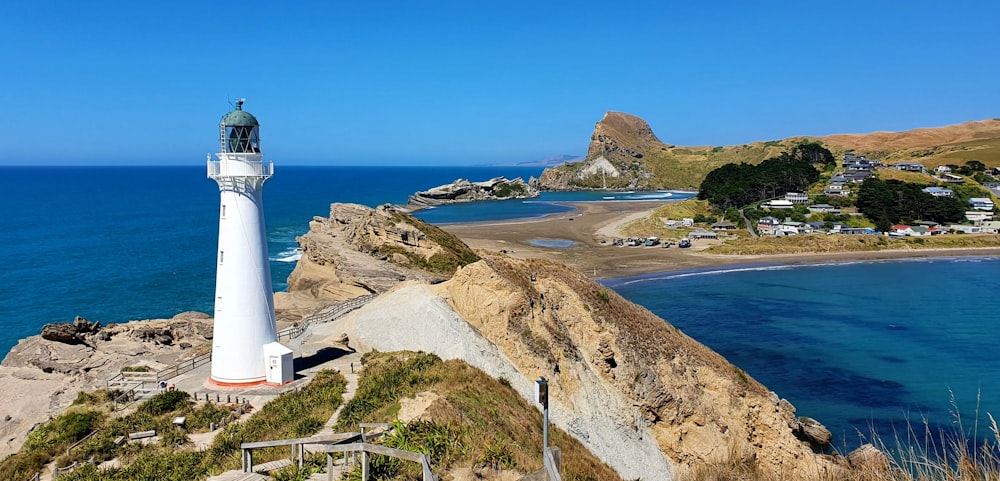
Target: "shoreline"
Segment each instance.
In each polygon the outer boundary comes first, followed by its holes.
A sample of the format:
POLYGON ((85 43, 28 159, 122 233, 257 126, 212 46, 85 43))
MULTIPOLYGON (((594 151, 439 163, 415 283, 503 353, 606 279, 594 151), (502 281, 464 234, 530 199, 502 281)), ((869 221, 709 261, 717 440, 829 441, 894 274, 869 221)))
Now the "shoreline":
POLYGON ((557 261, 575 268, 596 280, 629 278, 649 274, 710 269, 720 267, 793 266, 866 261, 969 256, 1000 256, 1000 247, 904 249, 758 255, 707 254, 701 251, 718 241, 695 241, 691 249, 651 247, 620 247, 611 245, 612 239, 622 237, 616 231, 627 222, 646 216, 664 201, 577 202, 555 202, 572 207, 576 210, 533 218, 465 223, 441 224, 441 228, 457 236, 473 248, 503 252, 515 258, 539 258, 557 261), (540 240, 572 241, 569 247, 547 247, 531 243, 540 240))

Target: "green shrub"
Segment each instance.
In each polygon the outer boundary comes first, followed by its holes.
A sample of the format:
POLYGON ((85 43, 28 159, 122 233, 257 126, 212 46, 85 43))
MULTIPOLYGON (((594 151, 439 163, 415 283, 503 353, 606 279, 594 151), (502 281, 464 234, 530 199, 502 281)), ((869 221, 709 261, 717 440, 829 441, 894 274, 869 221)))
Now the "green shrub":
POLYGON ((174 391, 166 391, 153 396, 139 407, 139 412, 146 413, 153 416, 157 416, 178 410, 188 406, 190 402, 190 395, 183 391, 176 390, 174 391))

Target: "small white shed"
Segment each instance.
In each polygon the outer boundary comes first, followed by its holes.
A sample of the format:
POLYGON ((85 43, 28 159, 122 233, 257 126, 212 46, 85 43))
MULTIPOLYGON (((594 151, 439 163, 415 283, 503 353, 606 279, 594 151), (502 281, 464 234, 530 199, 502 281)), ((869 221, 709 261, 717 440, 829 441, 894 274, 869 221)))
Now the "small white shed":
POLYGON ((263 351, 266 374, 266 384, 280 385, 288 383, 294 379, 293 358, 293 351, 287 347, 277 342, 271 342, 263 346, 263 351))

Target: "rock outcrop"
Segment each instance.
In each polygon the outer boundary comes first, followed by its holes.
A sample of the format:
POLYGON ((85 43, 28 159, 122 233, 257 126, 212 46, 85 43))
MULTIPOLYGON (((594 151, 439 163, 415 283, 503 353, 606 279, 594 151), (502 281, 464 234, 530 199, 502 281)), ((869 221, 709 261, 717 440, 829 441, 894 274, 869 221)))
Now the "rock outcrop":
POLYGON ((276 308, 279 320, 295 321, 305 315, 334 303, 376 292, 383 292, 402 281, 414 279, 429 282, 439 282, 449 277, 457 267, 478 260, 476 254, 458 239, 436 227, 400 212, 394 207, 386 205, 373 209, 364 205, 335 203, 331 205, 329 218, 316 217, 309 223, 310 231, 297 239, 303 254, 288 279, 288 292, 275 294, 276 308))
POLYGON ((643 119, 629 114, 617 112, 607 112, 595 126, 585 159, 581 162, 544 170, 539 180, 540 187, 544 190, 568 190, 575 189, 608 188, 647 189, 658 187, 650 182, 653 170, 645 160, 649 152, 658 152, 667 147, 656 136, 650 127, 643 119))
POLYGON ((837 468, 825 458, 814 454, 808 443, 797 438, 795 408, 716 354, 641 307, 631 303, 567 267, 549 261, 512 259, 502 254, 482 253, 482 261, 461 268, 451 280, 432 286, 412 283, 385 294, 350 316, 347 332, 353 344, 386 351, 403 349, 431 351, 446 359, 459 358, 495 376, 507 378, 526 398, 532 398, 532 381, 543 375, 549 379, 552 421, 574 436, 627 479, 669 480, 708 464, 725 462, 738 452, 766 472, 779 473, 786 479, 812 479, 837 468))
POLYGON ((186 312, 169 319, 138 321, 102 327, 79 317, 73 322, 45 326, 46 336, 33 336, 19 341, 0 363, 0 404, 8 415, 0 424, 0 457, 16 452, 34 427, 66 409, 81 390, 91 391, 106 387, 106 382, 123 367, 141 365, 159 369, 194 355, 192 346, 204 344, 212 338, 212 319, 204 313, 186 312), (62 334, 53 338, 51 334, 57 330, 62 334))
POLYGON ((409 197, 407 208, 413 210, 450 203, 490 200, 496 200, 538 197, 537 179, 531 178, 526 182, 520 177, 510 180, 503 177, 497 177, 486 181, 474 182, 464 179, 459 179, 450 184, 439 186, 425 191, 417 192, 409 197))

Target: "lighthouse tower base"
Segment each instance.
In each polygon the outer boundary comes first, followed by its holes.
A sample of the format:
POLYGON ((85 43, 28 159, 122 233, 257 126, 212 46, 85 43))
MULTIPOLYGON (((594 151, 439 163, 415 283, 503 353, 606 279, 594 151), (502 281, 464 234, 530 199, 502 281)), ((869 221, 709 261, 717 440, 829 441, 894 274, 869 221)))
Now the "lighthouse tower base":
POLYGON ((290 383, 294 380, 294 353, 289 347, 277 342, 271 342, 263 346, 263 356, 261 361, 265 367, 266 376, 262 379, 243 382, 229 382, 216 379, 210 376, 208 381, 210 385, 221 388, 242 388, 266 385, 271 386, 278 386, 290 383))

